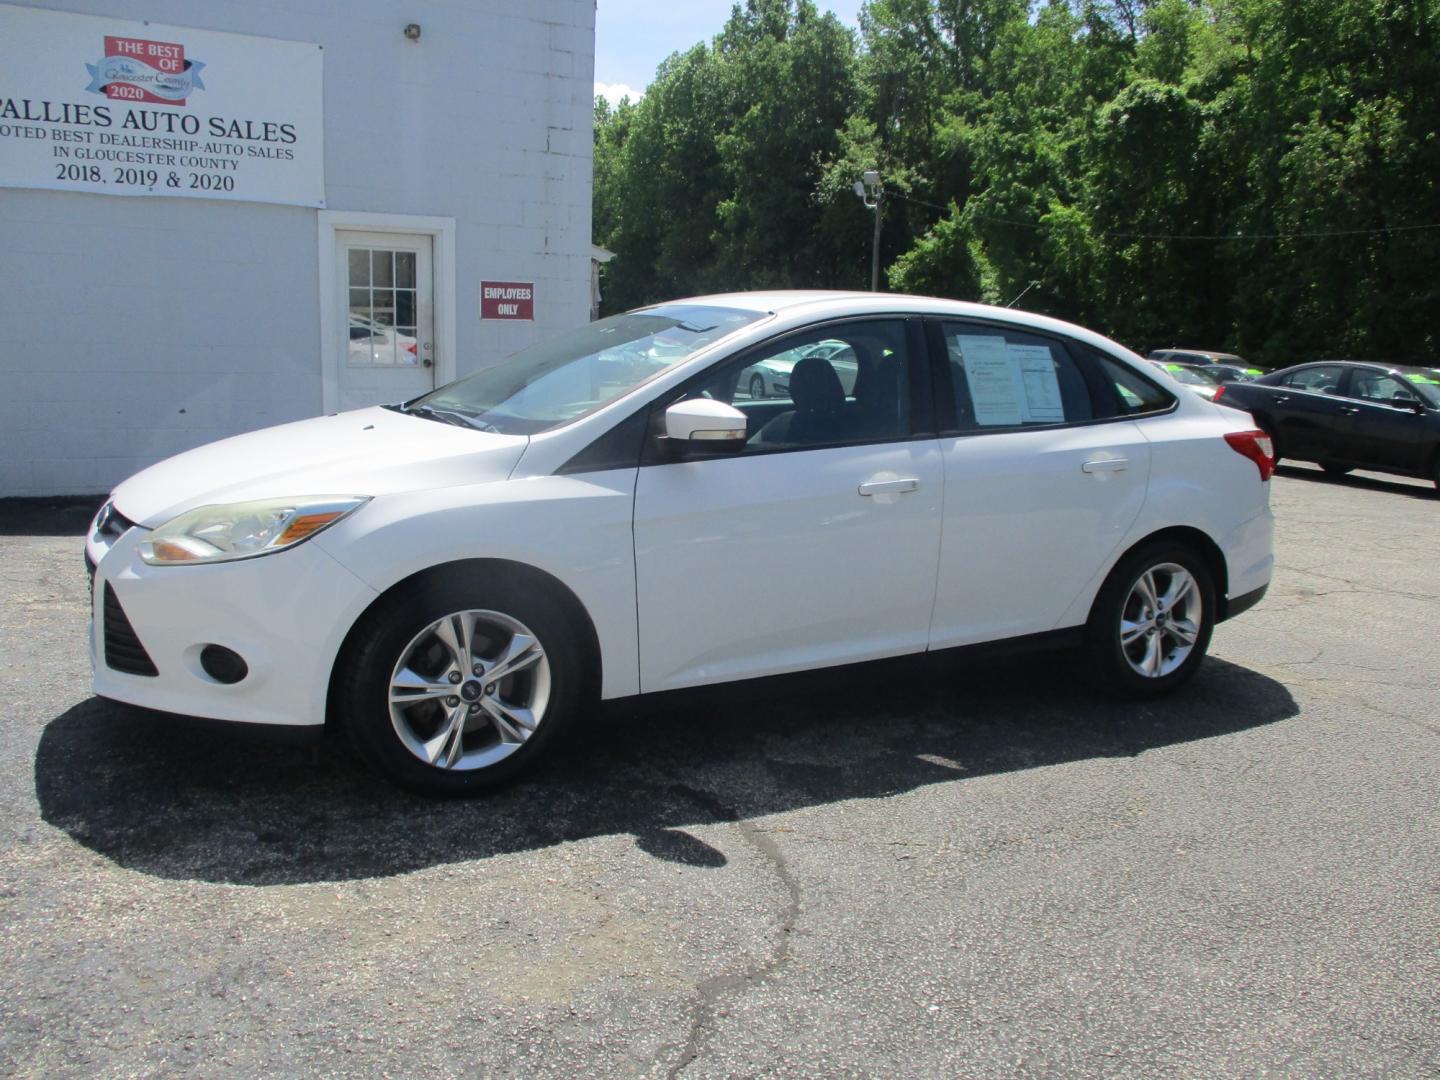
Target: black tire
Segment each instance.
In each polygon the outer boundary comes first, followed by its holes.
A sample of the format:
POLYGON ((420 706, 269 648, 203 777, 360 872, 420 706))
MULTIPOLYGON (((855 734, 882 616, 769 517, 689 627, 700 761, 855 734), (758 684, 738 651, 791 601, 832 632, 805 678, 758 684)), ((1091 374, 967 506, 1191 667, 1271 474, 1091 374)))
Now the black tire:
POLYGON ((765 387, 763 377, 758 374, 753 374, 749 381, 749 391, 751 400, 759 400, 766 397, 765 387))
POLYGON ((1440 496, 1440 451, 1437 451, 1436 455, 1432 463, 1431 472, 1431 477, 1435 486, 1437 496, 1440 496))
POLYGON ((1322 470, 1327 474, 1333 476, 1342 476, 1352 472, 1354 467, 1337 463, 1321 463, 1322 470))
MULTIPOLYGON (((334 683, 339 716, 359 756, 393 782, 410 790, 433 795, 464 795, 506 782, 527 768, 570 729, 594 691, 586 649, 567 608, 550 593, 523 580, 502 580, 490 574, 460 571, 419 580, 413 589, 403 586, 368 612, 352 633, 334 683), (419 647, 416 636, 445 617, 464 612, 493 614, 512 621, 539 643, 544 671, 544 705, 532 733, 522 741, 506 740, 491 717, 480 709, 478 698, 510 708, 505 697, 528 679, 533 694, 541 670, 537 665, 486 687, 487 678, 464 677, 455 697, 397 707, 397 719, 392 719, 391 684, 401 658, 434 657, 434 665, 424 674, 438 685, 454 655, 435 634, 419 647), (425 761, 407 746, 402 728, 414 742, 425 738, 425 724, 435 721, 434 736, 452 715, 449 700, 470 711, 455 745, 461 760, 451 769, 425 761), (466 706, 459 692, 476 693, 477 705, 466 706), (492 763, 484 763, 485 756, 504 754, 492 763)), ((518 637, 505 638, 506 624, 482 620, 474 623, 475 645, 470 655, 483 668, 492 661, 480 655, 488 647, 500 652, 518 637)), ((411 663, 417 672, 426 665, 411 663)))
MULTIPOLYGON (((1104 691, 1129 698, 1149 698, 1172 692, 1193 676, 1207 651, 1218 610, 1213 576, 1205 559, 1194 548, 1180 543, 1163 541, 1143 546, 1127 555, 1114 568, 1097 595, 1085 631, 1084 650, 1090 679, 1104 691), (1155 570, 1156 580, 1168 584, 1174 577, 1162 567, 1181 567, 1193 581, 1199 604, 1199 619, 1188 619, 1197 631, 1187 653, 1172 669, 1154 674, 1142 674, 1132 663, 1132 655, 1145 652, 1144 634, 1127 650, 1121 641, 1122 619, 1133 623, 1146 621, 1133 609, 1137 601, 1132 595, 1144 574, 1155 570)), ((1162 668, 1178 655, 1179 642, 1175 629, 1154 631, 1162 658, 1162 668)), ((1181 619, 1177 626, 1184 627, 1188 621, 1181 619)))

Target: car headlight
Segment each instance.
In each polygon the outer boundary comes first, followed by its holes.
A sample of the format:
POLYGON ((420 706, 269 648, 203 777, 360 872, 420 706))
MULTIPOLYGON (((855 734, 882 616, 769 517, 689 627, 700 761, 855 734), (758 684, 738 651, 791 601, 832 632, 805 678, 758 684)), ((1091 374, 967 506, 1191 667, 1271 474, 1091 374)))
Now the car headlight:
POLYGON ((142 561, 152 565, 179 565, 220 562, 261 556, 290 548, 342 519, 369 501, 369 497, 345 496, 310 496, 292 499, 261 500, 232 504, 203 506, 187 512, 156 528, 138 548, 142 561))

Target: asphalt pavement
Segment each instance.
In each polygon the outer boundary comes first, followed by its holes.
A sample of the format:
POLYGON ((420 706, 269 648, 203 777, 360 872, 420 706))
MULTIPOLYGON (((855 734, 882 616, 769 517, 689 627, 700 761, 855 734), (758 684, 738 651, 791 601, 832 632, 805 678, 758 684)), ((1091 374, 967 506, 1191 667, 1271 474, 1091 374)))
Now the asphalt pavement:
POLYGON ((1440 505, 1430 486, 1366 474, 1339 480, 1296 466, 1275 478, 1278 575, 1262 605, 1216 630, 1211 659, 1179 696, 1136 707, 1091 692, 1067 656, 890 662, 610 710, 528 781, 474 801, 430 801, 399 792, 367 774, 339 744, 276 746, 98 700, 89 695, 81 506, 34 503, 0 505, 0 668, 5 712, 0 747, 0 1074, 27 1076, 262 1076, 1025 1077, 1436 1076, 1440 1071, 1440 505))

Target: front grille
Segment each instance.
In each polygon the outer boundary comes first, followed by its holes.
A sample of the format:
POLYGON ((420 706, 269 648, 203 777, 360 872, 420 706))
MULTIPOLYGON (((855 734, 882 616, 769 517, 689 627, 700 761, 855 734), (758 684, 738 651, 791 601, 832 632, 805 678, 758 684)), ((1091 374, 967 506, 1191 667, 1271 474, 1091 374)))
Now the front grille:
POLYGON ((153 677, 159 675, 156 667, 135 633, 109 582, 104 585, 103 601, 105 662, 111 669, 128 674, 153 677))
POLYGON ((112 502, 107 502, 98 514, 94 524, 94 534, 97 540, 104 539, 111 544, 136 524, 119 512, 112 502))

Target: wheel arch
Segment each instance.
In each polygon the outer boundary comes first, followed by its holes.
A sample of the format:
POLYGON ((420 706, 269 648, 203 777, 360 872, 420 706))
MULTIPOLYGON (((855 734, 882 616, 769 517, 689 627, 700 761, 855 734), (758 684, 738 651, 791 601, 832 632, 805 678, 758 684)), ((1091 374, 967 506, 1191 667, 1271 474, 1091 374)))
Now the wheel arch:
POLYGON ((527 582, 555 598, 567 611, 578 629, 582 647, 585 651, 588 695, 598 695, 603 671, 603 656, 597 631, 588 611, 573 590, 552 574, 530 565, 512 560, 495 558, 477 558, 440 563, 418 571, 396 582, 377 596, 352 623, 332 661, 326 698, 325 721, 327 727, 335 726, 337 701, 336 681, 344 660, 354 645, 357 633, 375 613, 405 593, 450 575, 501 576, 512 582, 527 582))
MULTIPOLYGON (((1148 534, 1134 543, 1119 555, 1112 565, 1112 570, 1137 550, 1158 543, 1180 543, 1197 551, 1204 559, 1214 581, 1218 609, 1216 623, 1228 618, 1228 565, 1222 549, 1207 533, 1192 526, 1170 526, 1148 534)), ((1092 602, 1092 606, 1098 599, 1099 592, 1092 602)))

